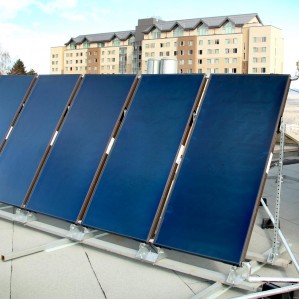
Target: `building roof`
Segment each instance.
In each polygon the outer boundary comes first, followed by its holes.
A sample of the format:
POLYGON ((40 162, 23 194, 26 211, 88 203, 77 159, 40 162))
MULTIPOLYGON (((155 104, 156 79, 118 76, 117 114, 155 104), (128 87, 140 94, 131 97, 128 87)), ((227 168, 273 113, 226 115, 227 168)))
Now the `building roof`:
POLYGON ((148 33, 155 27, 162 31, 170 31, 176 26, 181 26, 185 30, 191 30, 197 28, 200 24, 204 24, 211 28, 217 28, 222 26, 225 22, 229 21, 235 24, 235 26, 242 26, 250 21, 256 17, 260 23, 262 23, 257 13, 253 13, 249 14, 234 15, 214 17, 200 18, 180 20, 168 21, 156 20, 153 25, 152 25, 145 30, 144 33, 148 33))
POLYGON ((113 40, 114 38, 118 38, 121 40, 125 40, 129 38, 130 36, 134 36, 135 35, 135 31, 133 30, 129 30, 127 31, 112 32, 106 33, 90 34, 84 35, 80 35, 74 38, 72 38, 64 45, 68 45, 72 43, 79 44, 83 43, 84 41, 91 42, 105 42, 113 40))
MULTIPOLYGON (((224 16, 212 17, 189 19, 168 21, 164 21, 159 19, 153 19, 153 24, 145 29, 142 33, 149 33, 153 28, 157 28, 161 31, 167 32, 173 30, 177 26, 181 26, 185 30, 191 30, 197 28, 199 25, 204 24, 211 28, 218 28, 222 26, 225 22, 229 21, 235 24, 235 26, 242 26, 250 21, 256 17, 260 23, 262 23, 257 13, 252 13, 248 14, 244 14, 224 16)), ((90 42, 105 42, 113 40, 116 37, 122 40, 126 40, 131 36, 135 36, 135 30, 128 30, 126 31, 112 32, 106 33, 102 33, 82 35, 70 39, 65 45, 68 45, 72 43, 76 44, 80 44, 85 41, 90 42)))

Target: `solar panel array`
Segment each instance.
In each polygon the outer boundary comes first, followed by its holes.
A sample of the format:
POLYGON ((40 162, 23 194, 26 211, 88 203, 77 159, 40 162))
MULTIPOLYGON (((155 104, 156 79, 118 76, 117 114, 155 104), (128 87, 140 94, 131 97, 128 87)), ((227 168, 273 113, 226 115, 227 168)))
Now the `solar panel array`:
POLYGON ((240 264, 244 259, 266 175, 266 168, 279 121, 282 114, 289 85, 289 75, 212 75, 207 84, 204 75, 144 75, 137 77, 130 75, 87 75, 83 78, 77 75, 41 76, 0 76, 0 202, 40 213, 146 242, 153 238, 155 245, 178 250, 233 264, 240 264), (182 148, 186 148, 181 163, 180 158, 182 148))

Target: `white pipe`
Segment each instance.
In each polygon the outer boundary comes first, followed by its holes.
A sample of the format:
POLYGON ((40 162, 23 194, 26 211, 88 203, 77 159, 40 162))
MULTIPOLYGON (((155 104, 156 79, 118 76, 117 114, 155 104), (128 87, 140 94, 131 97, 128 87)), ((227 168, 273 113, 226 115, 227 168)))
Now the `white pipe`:
POLYGON ((246 280, 249 282, 291 282, 289 283, 294 282, 299 283, 299 278, 280 277, 263 277, 255 276, 253 277, 248 277, 246 280))
POLYGON ((278 294, 286 293, 294 291, 299 290, 299 284, 295 284, 295 285, 288 286, 275 289, 266 291, 260 292, 255 293, 241 296, 237 297, 234 298, 236 299, 249 299, 262 298, 278 294))
MULTIPOLYGON (((290 257, 298 273, 299 273, 299 265, 296 259, 296 258, 291 250, 287 241, 283 235, 280 229, 279 228, 278 232, 281 239, 286 249, 287 250, 290 257)), ((270 218, 272 222, 273 224, 275 220, 270 211, 266 205, 263 199, 261 199, 263 206, 270 218)))

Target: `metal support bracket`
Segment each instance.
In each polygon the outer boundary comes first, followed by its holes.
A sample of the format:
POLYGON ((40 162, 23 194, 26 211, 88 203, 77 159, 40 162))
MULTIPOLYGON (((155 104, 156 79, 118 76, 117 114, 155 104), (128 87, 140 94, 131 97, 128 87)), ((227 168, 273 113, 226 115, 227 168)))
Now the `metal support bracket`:
POLYGON ((16 211, 13 218, 13 221, 21 223, 23 223, 23 224, 28 222, 35 221, 37 219, 35 214, 31 212, 20 209, 16 209, 16 211))
POLYGON ((90 230, 85 227, 79 226, 80 225, 71 224, 70 227, 67 237, 68 238, 71 240, 79 242, 83 241, 85 239, 94 237, 96 230, 90 230))
POLYGON ((136 253, 135 257, 140 260, 149 262, 154 263, 155 263, 160 260, 166 258, 166 254, 162 249, 151 244, 140 243, 138 252, 136 253))
POLYGON ((229 284, 234 285, 238 285, 247 280, 251 273, 251 266, 249 262, 243 262, 241 267, 233 266, 230 271, 227 278, 226 282, 229 284))
POLYGON ((277 179, 276 194, 276 201, 275 208, 274 221, 273 226, 274 224, 273 234, 272 249, 270 253, 269 254, 267 262, 273 264, 278 256, 279 256, 279 251, 280 243, 278 239, 279 235, 278 230, 279 232, 279 225, 280 209, 281 195, 281 191, 283 180, 283 169, 284 151, 285 133, 286 125, 281 120, 280 133, 280 150, 279 154, 278 171, 277 179))

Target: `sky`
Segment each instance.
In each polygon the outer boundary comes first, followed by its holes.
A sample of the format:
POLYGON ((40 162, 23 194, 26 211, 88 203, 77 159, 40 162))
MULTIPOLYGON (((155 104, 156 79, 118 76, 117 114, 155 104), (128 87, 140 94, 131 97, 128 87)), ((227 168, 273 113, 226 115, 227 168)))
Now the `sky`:
MULTIPOLYGON (((158 0, 144 1, 128 0, 124 1, 118 0, 48 0, 0 0, 0 45, 2 49, 8 51, 13 61, 20 59, 24 62, 27 70, 33 69, 40 74, 47 74, 50 70, 50 47, 61 46, 71 38, 83 34, 129 30, 134 30, 139 18, 158 17, 164 20, 175 20, 252 13, 257 13, 264 25, 272 25, 282 29, 285 44, 284 73, 294 75, 296 71, 296 63, 299 59, 299 0, 251 0, 247 1, 217 0, 208 1, 196 0, 173 1, 167 0, 158 0)), ((299 80, 292 82, 291 88, 299 88, 299 80)))

